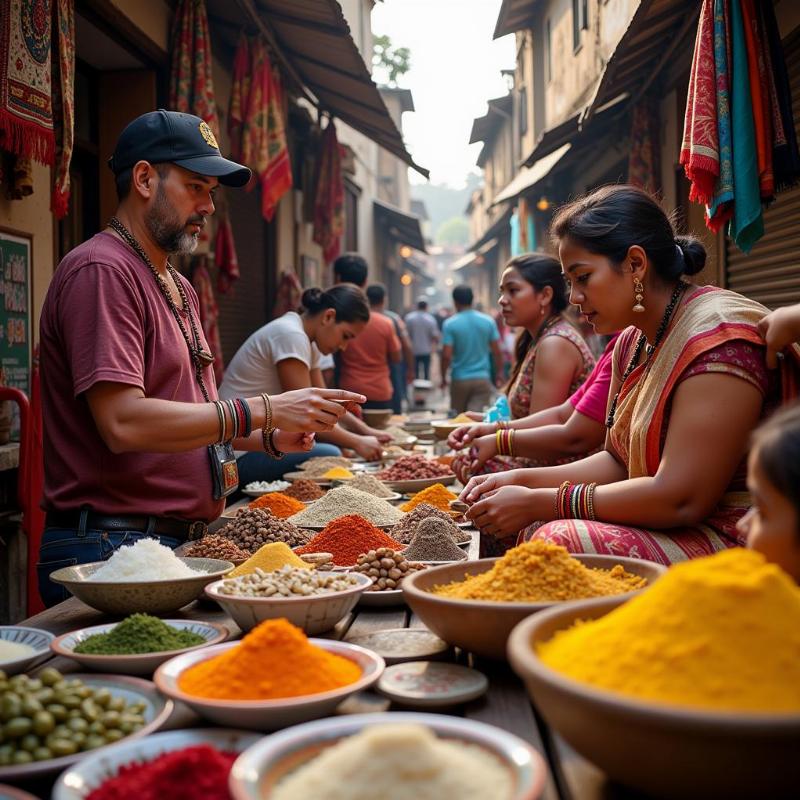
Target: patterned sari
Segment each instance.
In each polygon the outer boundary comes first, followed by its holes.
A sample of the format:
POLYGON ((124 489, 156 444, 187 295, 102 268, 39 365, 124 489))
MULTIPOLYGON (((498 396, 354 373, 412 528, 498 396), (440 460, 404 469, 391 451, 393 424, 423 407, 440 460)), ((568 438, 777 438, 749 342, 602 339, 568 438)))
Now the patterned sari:
MULTIPOLYGON (((517 374, 507 393, 512 419, 519 419, 529 415, 536 359, 538 347, 542 340, 551 336, 560 336, 573 344, 581 355, 581 365, 573 376, 565 399, 571 396, 586 380, 595 364, 595 359, 586 341, 578 330, 559 314, 551 319, 528 350, 517 374)), ((468 470, 469 476, 507 471, 513 469, 555 465, 568 462, 584 456, 577 455, 557 460, 544 460, 521 457, 497 456, 485 462, 480 469, 473 473, 468 470)), ((456 457, 458 461, 468 465, 471 458, 467 450, 456 457)))
MULTIPOLYGON (((732 374, 758 385, 752 365, 738 357, 744 352, 761 359, 763 371, 763 340, 756 327, 768 309, 738 294, 713 287, 705 287, 692 293, 678 310, 669 332, 649 363, 638 366, 621 386, 614 425, 609 433, 614 447, 627 466, 629 479, 654 476, 658 469, 667 432, 674 391, 681 380, 689 375, 710 371, 732 374), (721 353, 721 358, 709 357, 721 353)), ((560 520, 534 524, 520 533, 517 541, 542 539, 559 544, 576 553, 598 553, 647 559, 666 564, 710 554, 719 550, 744 544, 736 530, 736 524, 751 504, 744 480, 747 466, 744 462, 710 516, 699 525, 661 530, 653 530, 586 520, 560 520)), ((779 395, 777 385, 772 397, 766 395, 761 417, 767 416, 781 399, 786 402, 797 396, 800 358, 796 346, 791 355, 782 361, 779 395)), ((614 369, 617 376, 625 367, 639 331, 629 329, 628 334, 620 337, 615 354, 614 369)))

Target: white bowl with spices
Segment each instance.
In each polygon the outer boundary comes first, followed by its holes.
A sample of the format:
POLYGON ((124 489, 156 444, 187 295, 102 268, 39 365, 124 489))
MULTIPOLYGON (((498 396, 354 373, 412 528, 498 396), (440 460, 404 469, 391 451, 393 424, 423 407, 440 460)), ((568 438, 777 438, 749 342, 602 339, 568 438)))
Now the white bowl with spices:
MULTIPOLYGON (((248 631, 266 619, 284 618, 308 634, 315 634, 330 630, 354 608, 361 595, 373 583, 368 576, 356 573, 322 572, 311 570, 297 570, 310 573, 311 578, 340 588, 318 594, 284 596, 276 592, 268 596, 262 596, 230 593, 236 579, 216 581, 206 587, 206 595, 218 603, 233 619, 242 630, 248 631)), ((256 580, 253 576, 241 576, 241 578, 256 580)), ((240 581, 240 585, 246 585, 246 581, 240 581)))

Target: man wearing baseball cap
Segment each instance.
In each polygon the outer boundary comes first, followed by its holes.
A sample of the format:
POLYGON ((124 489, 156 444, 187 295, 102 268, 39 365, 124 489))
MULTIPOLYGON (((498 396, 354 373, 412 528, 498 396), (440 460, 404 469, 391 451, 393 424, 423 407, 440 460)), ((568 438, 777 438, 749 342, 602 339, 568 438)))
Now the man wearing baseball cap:
POLYGON ((189 114, 160 110, 137 117, 122 131, 109 165, 115 176, 119 205, 107 228, 66 255, 55 272, 43 306, 40 329, 45 478, 43 505, 47 514, 38 567, 40 593, 47 606, 66 598, 67 593, 48 577, 58 567, 107 559, 119 546, 150 536, 171 547, 202 535, 224 507, 224 498, 239 485, 233 450, 263 449, 273 457, 312 447, 314 431, 330 430, 352 402, 363 402, 363 396, 338 390, 304 389, 279 395, 218 400, 209 349, 200 325, 197 298, 189 282, 169 265, 169 256, 193 253, 208 216, 214 212, 214 195, 218 185, 241 187, 249 181, 250 169, 223 157, 211 129, 202 119, 189 114))

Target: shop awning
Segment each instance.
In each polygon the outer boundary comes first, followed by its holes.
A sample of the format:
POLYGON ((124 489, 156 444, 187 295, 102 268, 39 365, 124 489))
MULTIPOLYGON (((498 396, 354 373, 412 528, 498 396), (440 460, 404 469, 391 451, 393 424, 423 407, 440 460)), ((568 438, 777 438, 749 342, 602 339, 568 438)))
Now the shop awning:
POLYGON ((614 52, 607 63, 593 96, 581 114, 580 125, 585 124, 616 97, 625 94, 630 100, 628 105, 636 103, 658 77, 663 67, 669 63, 676 51, 689 35, 693 36, 701 6, 699 0, 642 0, 614 52))
POLYGON ((469 252, 451 264, 451 271, 459 271, 469 266, 484 257, 496 247, 498 246, 498 239, 494 237, 487 241, 473 252, 469 252))
POLYGON ((208 7, 212 22, 220 20, 235 29, 242 26, 241 14, 264 35, 280 61, 290 83, 303 85, 313 96, 310 100, 323 110, 340 119, 372 140, 427 178, 430 173, 413 161, 355 43, 337 0, 235 0, 209 0, 208 7))
POLYGON ((536 0, 502 0, 494 33, 493 38, 496 39, 511 33, 530 27, 534 17, 534 11, 537 4, 536 0))
POLYGON ((558 149, 535 162, 533 166, 523 168, 516 176, 495 198, 492 205, 496 205, 501 202, 514 200, 526 191, 531 189, 546 177, 571 148, 572 144, 568 143, 563 145, 558 149))
POLYGON ((427 252, 419 218, 387 203, 374 199, 373 206, 375 217, 385 222, 388 227, 389 234, 400 243, 407 245, 422 252, 427 252))

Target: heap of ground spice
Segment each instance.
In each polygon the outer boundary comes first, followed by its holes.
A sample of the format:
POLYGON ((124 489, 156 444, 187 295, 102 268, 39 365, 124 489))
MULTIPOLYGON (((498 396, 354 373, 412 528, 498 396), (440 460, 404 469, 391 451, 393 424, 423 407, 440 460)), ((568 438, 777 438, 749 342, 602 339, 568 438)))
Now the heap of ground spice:
POLYGON ((124 800, 135 797, 139 800, 160 800, 166 796, 174 800, 193 800, 201 797, 207 800, 229 800, 228 782, 230 770, 239 753, 233 752, 222 752, 211 746, 203 744, 186 747, 180 750, 164 753, 147 762, 133 761, 121 767, 113 777, 108 778, 86 796, 86 800, 124 800))
POLYGON ((184 553, 185 557, 210 558, 225 560, 235 563, 244 561, 251 556, 250 551, 245 550, 226 537, 213 534, 208 534, 200 539, 191 543, 184 553))
POLYGON ((249 508, 266 508, 275 516, 283 520, 304 509, 305 505, 299 500, 286 494, 279 492, 275 492, 262 495, 249 503, 249 508))
POLYGON ((301 559, 283 542, 273 542, 265 545, 260 548, 247 560, 228 574, 225 578, 230 578, 252 573, 258 568, 266 572, 275 571, 286 565, 303 568, 307 568, 308 564, 301 559))
POLYGON ((267 700, 317 694, 333 690, 353 683, 361 677, 361 669, 355 662, 311 644, 303 632, 283 618, 264 621, 243 638, 239 644, 184 671, 178 678, 179 688, 187 694, 203 698, 230 700, 267 700))
POLYGON ((74 648, 76 653, 102 655, 117 655, 140 654, 177 650, 195 646, 206 641, 204 637, 189 630, 178 629, 153 616, 138 613, 131 615, 115 626, 107 633, 95 634, 78 643, 74 648))
POLYGON ((384 498, 395 497, 396 493, 391 490, 382 482, 369 473, 361 472, 352 479, 348 484, 349 486, 377 497, 384 498))
POLYGON ((346 515, 333 520, 318 534, 311 539, 307 545, 298 549, 296 553, 312 553, 321 551, 331 553, 333 562, 336 566, 351 566, 356 564, 359 555, 381 548, 389 548, 402 551, 403 545, 397 542, 359 515, 346 515))
POLYGON ((300 527, 321 527, 342 516, 350 514, 356 514, 368 520, 375 525, 392 525, 400 521, 404 515, 399 509, 384 500, 346 485, 342 485, 331 490, 322 498, 290 518, 291 522, 300 527))
POLYGON ((315 478, 320 477, 328 470, 335 467, 349 468, 352 462, 348 458, 337 456, 311 457, 297 467, 301 470, 310 478, 315 478))
POLYGON ((537 647, 541 660, 553 669, 576 680, 615 692, 653 702, 740 712, 792 712, 795 716, 800 710, 800 589, 788 575, 757 552, 742 548, 735 548, 673 566, 652 587, 599 619, 576 624, 537 647))
POLYGON ((355 474, 348 469, 341 467, 334 467, 327 470, 322 476, 323 478, 333 480, 351 480, 355 474))
POLYGON ((504 602, 554 602, 620 594, 642 588, 647 584, 646 579, 626 572, 621 565, 605 570, 588 568, 571 556, 565 548, 538 540, 534 540, 511 549, 486 572, 467 577, 462 581, 436 586, 431 590, 434 594, 462 599, 504 602))
POLYGON ((458 496, 449 490, 440 483, 437 483, 417 493, 408 501, 400 507, 402 511, 409 512, 416 508, 419 504, 424 503, 446 512, 449 510, 449 505, 452 500, 456 500, 458 496))
POLYGON ((389 535, 396 540, 405 544, 409 544, 414 536, 420 523, 427 519, 435 518, 442 521, 446 529, 456 543, 463 543, 471 541, 471 535, 457 526, 450 514, 425 503, 421 503, 412 511, 406 514, 403 519, 388 531, 389 535))
POLYGON ((326 492, 315 482, 305 478, 294 481, 290 488, 286 489, 283 493, 288 496, 304 502, 312 501, 321 498, 326 492))
POLYGON ((418 524, 416 531, 405 553, 410 561, 458 561, 467 559, 467 553, 458 546, 449 530, 446 522, 436 517, 429 517, 418 524))

